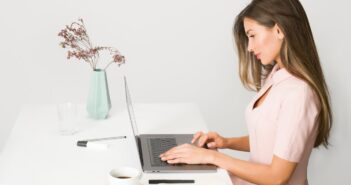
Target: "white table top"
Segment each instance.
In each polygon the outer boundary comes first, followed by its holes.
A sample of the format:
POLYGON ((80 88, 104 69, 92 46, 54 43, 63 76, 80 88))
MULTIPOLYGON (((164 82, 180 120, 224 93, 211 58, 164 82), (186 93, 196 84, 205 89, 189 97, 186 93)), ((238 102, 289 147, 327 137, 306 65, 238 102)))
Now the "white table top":
MULTIPOLYGON (((141 170, 140 164, 127 111, 112 111, 108 120, 96 121, 87 118, 86 112, 83 106, 79 108, 80 124, 81 131, 71 136, 61 136, 58 132, 58 123, 56 106, 52 105, 26 105, 23 106, 0 158, 0 185, 18 185, 22 184, 31 185, 71 185, 88 185, 107 184, 107 177, 110 170, 117 167, 125 166, 129 166, 137 168, 141 170), (127 139, 109 141, 110 147, 106 150, 100 150, 78 147, 76 145, 77 140, 114 136, 120 135, 126 135, 127 139)), ((196 104, 188 103, 158 103, 156 104, 137 104, 134 108, 136 116, 139 132, 145 134, 156 134, 193 133, 199 130, 207 130, 206 125, 202 118, 199 110, 196 104)), ((186 179, 195 179, 196 184, 203 184, 230 185, 231 183, 229 176, 225 170, 219 169, 217 173, 186 173, 154 174, 144 173, 141 181, 144 185, 148 184, 148 179, 155 179, 164 178, 175 179, 179 178, 186 179)))

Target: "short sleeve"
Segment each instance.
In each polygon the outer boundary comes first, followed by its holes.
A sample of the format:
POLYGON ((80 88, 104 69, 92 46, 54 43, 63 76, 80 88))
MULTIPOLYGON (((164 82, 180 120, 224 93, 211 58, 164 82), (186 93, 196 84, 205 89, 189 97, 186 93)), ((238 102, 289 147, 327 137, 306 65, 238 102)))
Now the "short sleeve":
POLYGON ((319 103, 312 90, 306 83, 302 86, 298 86, 288 93, 286 95, 283 99, 280 109, 277 122, 277 129, 276 136, 273 154, 283 159, 293 162, 299 162, 305 150, 306 146, 310 139, 313 139, 312 135, 316 132, 316 127, 319 125, 315 122, 319 113, 319 103))

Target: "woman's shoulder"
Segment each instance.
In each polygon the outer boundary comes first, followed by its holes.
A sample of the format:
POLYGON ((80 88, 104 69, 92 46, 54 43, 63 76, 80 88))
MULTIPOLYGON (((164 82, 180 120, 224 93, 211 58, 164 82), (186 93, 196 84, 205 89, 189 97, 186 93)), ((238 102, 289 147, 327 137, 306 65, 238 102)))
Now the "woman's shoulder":
POLYGON ((292 74, 285 68, 278 69, 275 65, 272 71, 265 82, 265 85, 268 85, 273 84, 274 90, 275 88, 276 95, 278 95, 280 100, 286 100, 288 99, 298 101, 306 100, 308 99, 317 100, 316 96, 312 87, 304 80, 292 74))
POLYGON ((280 88, 282 92, 283 98, 283 100, 291 102, 299 103, 305 103, 309 102, 319 106, 319 101, 317 96, 312 87, 305 81, 301 79, 294 76, 292 76, 292 77, 288 79, 283 83, 280 84, 280 88))
POLYGON ((312 93, 313 91, 312 87, 304 80, 293 75, 290 76, 290 77, 286 79, 285 83, 282 83, 282 86, 285 88, 289 88, 292 92, 296 92, 303 91, 308 93, 312 93))
POLYGON ((299 78, 292 75, 288 78, 282 83, 279 85, 283 88, 286 88, 293 92, 306 91, 310 92, 312 89, 307 82, 299 78))

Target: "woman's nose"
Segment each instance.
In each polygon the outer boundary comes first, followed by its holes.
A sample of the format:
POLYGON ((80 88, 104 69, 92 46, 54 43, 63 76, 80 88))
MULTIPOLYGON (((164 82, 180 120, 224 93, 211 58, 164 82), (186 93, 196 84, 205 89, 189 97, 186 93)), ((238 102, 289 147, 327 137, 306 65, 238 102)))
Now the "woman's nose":
POLYGON ((252 43, 250 42, 248 42, 248 47, 247 48, 248 52, 253 52, 253 50, 252 43))

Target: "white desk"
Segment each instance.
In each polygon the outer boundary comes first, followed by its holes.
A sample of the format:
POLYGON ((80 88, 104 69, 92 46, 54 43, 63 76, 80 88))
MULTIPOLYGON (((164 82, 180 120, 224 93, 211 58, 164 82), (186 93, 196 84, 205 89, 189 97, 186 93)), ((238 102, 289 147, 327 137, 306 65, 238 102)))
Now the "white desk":
MULTIPOLYGON (((111 111, 111 118, 101 121, 94 121, 87 118, 84 107, 80 109, 80 122, 82 130, 74 135, 70 136, 61 136, 58 134, 57 111, 56 106, 52 105, 28 105, 23 106, 9 138, 4 148, 3 153, 0 159, 0 185, 103 185, 107 184, 107 176, 109 171, 114 168, 121 166, 130 166, 141 169, 140 163, 138 159, 137 149, 134 141, 132 131, 127 112, 126 110, 121 112, 111 111), (127 139, 110 141, 110 147, 106 150, 95 150, 76 146, 77 140, 99 137, 117 136, 120 135, 126 135, 127 139)), ((193 133, 199 130, 207 130, 198 108, 195 104, 173 104, 137 104, 134 109, 140 133, 148 133, 152 134, 161 133, 193 133)), ((230 185, 231 183, 229 176, 225 170, 219 169, 217 173, 157 174, 150 174, 144 173, 142 179, 142 184, 148 184, 148 179, 157 178, 172 178, 195 179, 196 184, 203 184, 230 185)))

